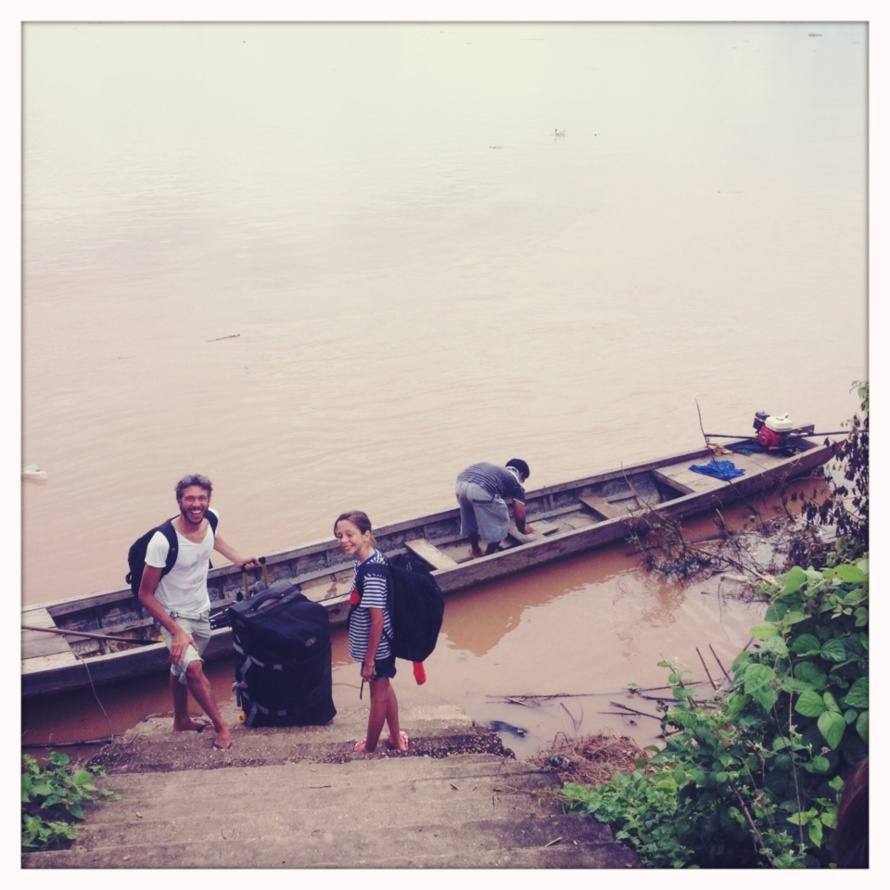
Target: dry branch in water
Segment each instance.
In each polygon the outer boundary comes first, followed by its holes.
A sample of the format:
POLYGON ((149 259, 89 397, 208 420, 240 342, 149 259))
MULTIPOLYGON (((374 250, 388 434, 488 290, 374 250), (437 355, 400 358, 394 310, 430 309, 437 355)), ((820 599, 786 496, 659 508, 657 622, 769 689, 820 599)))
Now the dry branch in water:
POLYGON ((549 751, 539 754, 530 761, 537 766, 546 769, 555 769, 561 782, 573 782, 586 785, 597 785, 606 784, 616 772, 632 772, 636 767, 636 761, 645 754, 634 741, 626 737, 603 734, 598 734, 573 740, 557 737, 549 751))

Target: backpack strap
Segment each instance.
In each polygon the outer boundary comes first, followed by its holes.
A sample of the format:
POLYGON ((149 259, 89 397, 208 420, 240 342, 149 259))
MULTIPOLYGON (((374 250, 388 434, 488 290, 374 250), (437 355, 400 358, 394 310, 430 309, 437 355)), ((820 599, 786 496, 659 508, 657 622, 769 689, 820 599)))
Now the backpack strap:
POLYGON ((161 572, 161 577, 169 573, 175 564, 178 554, 178 539, 177 534, 172 524, 173 520, 172 518, 164 522, 157 530, 161 532, 166 538, 168 542, 168 552, 165 565, 161 572))
POLYGON ((388 591, 391 596, 391 574, 389 570, 389 565, 385 563, 372 563, 364 562, 358 569, 356 575, 356 589, 360 600, 363 593, 364 580, 370 574, 382 578, 388 582, 388 591))
MULTIPOLYGON (((360 604, 363 592, 364 580, 368 575, 376 576, 385 580, 387 585, 387 607, 392 617, 393 613, 393 578, 391 568, 388 562, 381 563, 377 562, 371 563, 365 562, 358 569, 356 575, 356 590, 358 602, 352 603, 349 612, 350 617, 355 608, 360 604)), ((383 631, 391 646, 394 641, 392 635, 383 631)))
POLYGON ((358 569, 356 576, 356 592, 358 596, 358 603, 353 604, 353 608, 360 604, 363 592, 364 580, 369 574, 384 579, 387 584, 387 606, 392 615, 393 601, 393 578, 389 563, 371 563, 365 562, 358 569))

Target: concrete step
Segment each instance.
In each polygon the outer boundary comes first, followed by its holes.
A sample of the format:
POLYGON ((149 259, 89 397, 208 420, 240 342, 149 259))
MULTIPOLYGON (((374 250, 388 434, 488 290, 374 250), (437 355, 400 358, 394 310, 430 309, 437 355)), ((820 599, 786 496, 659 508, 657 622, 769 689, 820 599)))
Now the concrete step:
POLYGON ((181 840, 175 843, 133 843, 122 847, 87 848, 46 852, 24 856, 24 868, 82 869, 223 868, 235 869, 304 868, 392 869, 401 868, 633 868, 637 863, 631 852, 616 846, 608 831, 586 816, 561 816, 461 821, 455 824, 432 823, 408 829, 387 825, 385 817, 374 829, 357 829, 345 824, 342 829, 316 828, 306 834, 258 834, 252 837, 181 840))
POLYGON ((608 828, 589 817, 564 815, 554 792, 559 786, 553 774, 516 760, 497 736, 474 724, 458 709, 446 703, 405 710, 403 724, 411 729, 409 753, 385 752, 367 758, 354 754, 352 740, 363 735, 367 712, 359 708, 340 715, 327 727, 250 729, 237 725, 237 714, 230 715, 235 742, 231 751, 216 751, 202 733, 171 733, 170 717, 151 718, 91 760, 109 772, 103 785, 122 796, 110 803, 89 805, 79 841, 69 850, 24 854, 23 868, 597 868, 635 867, 636 857, 614 842, 608 828))
POLYGON ((410 825, 484 818, 494 810, 520 817, 554 812, 552 780, 547 775, 515 761, 493 756, 461 755, 431 763, 427 758, 407 758, 325 765, 302 763, 239 769, 187 771, 157 776, 145 773, 117 776, 107 784, 123 797, 118 802, 90 809, 89 827, 92 844, 111 845, 128 842, 125 825, 138 820, 141 826, 153 825, 153 832, 158 842, 175 842, 181 834, 183 819, 170 819, 170 813, 197 811, 203 814, 200 823, 210 837, 225 833, 234 838, 240 831, 280 830, 298 834, 318 822, 335 824, 349 818, 342 801, 360 798, 367 809, 379 809, 392 804, 397 783, 412 805, 399 807, 388 820, 388 824, 410 825), (232 832, 225 827, 234 824, 232 832))

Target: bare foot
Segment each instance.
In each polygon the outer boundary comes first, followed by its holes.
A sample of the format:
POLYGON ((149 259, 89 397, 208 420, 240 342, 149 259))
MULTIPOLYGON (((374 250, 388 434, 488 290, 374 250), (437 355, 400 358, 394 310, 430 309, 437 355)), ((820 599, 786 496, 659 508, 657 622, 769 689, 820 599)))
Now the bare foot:
POLYGON ((213 747, 218 749, 227 750, 232 747, 232 742, 231 733, 228 726, 223 725, 218 731, 217 729, 216 737, 213 743, 213 747))
POLYGON ((193 731, 201 733, 210 726, 212 725, 210 721, 206 720, 197 720, 189 718, 187 722, 179 725, 174 724, 173 731, 176 732, 182 732, 193 731))
POLYGON ((391 734, 387 739, 387 744, 393 749, 402 753, 407 753, 409 749, 409 739, 406 733, 399 731, 399 741, 396 745, 391 734))

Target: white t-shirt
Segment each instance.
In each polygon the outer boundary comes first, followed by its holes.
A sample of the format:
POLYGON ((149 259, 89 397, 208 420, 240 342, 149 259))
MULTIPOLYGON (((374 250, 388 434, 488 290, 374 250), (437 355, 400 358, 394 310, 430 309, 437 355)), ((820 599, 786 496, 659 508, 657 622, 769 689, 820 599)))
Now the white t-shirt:
MULTIPOLYGON (((176 561, 170 572, 161 578, 155 593, 158 600, 167 612, 174 611, 189 614, 199 614, 210 609, 210 601, 207 585, 207 577, 210 565, 210 559, 214 546, 214 533, 208 521, 207 533, 201 543, 193 543, 178 532, 178 552, 176 561)), ((146 565, 161 568, 165 566, 170 544, 164 534, 159 531, 150 539, 146 553, 146 565)))

